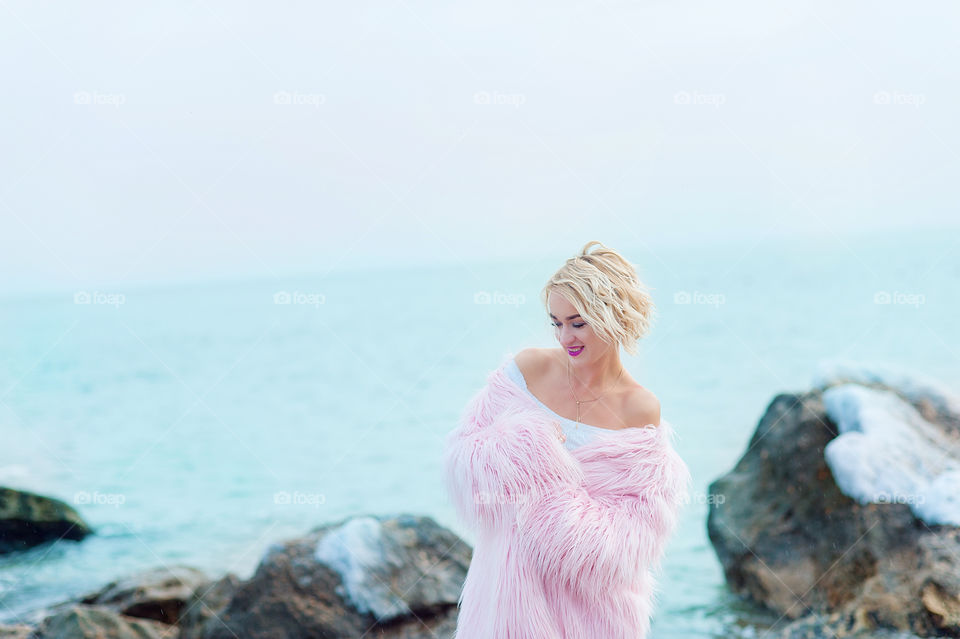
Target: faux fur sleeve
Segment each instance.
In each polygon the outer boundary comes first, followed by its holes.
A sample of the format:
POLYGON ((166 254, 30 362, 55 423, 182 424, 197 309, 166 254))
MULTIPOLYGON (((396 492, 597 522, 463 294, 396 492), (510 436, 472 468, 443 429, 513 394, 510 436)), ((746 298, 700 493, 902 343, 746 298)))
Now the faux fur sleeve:
POLYGON ((521 549, 545 575, 550 575, 586 597, 601 597, 605 589, 635 583, 640 573, 659 564, 668 541, 675 528, 680 508, 687 497, 691 479, 687 466, 669 446, 654 464, 648 462, 636 465, 640 472, 627 473, 637 477, 636 491, 630 494, 592 496, 584 485, 556 485, 519 504, 517 512, 521 549))
POLYGON ((470 400, 457 427, 446 436, 443 453, 443 469, 446 488, 459 517, 475 530, 482 527, 493 528, 515 524, 517 502, 528 500, 531 492, 546 490, 548 485, 577 480, 557 464, 555 447, 544 445, 544 430, 553 428, 560 432, 558 425, 544 424, 542 412, 518 402, 501 370, 491 374, 485 387, 470 400))

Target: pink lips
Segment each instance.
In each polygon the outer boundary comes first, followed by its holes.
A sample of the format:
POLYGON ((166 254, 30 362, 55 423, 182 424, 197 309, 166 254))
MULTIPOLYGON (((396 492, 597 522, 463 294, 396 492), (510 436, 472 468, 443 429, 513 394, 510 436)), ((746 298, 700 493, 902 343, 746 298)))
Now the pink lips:
POLYGON ((573 357, 577 357, 578 356, 582 353, 583 347, 584 346, 581 346, 576 349, 567 349, 568 354, 573 357))

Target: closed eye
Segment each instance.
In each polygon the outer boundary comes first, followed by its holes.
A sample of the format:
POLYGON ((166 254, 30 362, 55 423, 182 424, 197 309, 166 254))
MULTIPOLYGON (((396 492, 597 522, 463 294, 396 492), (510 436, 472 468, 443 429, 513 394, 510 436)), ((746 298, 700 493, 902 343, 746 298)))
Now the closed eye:
MULTIPOLYGON (((575 328, 581 328, 587 324, 585 323, 581 323, 577 324, 573 324, 571 325, 575 328)), ((551 322, 551 326, 552 325, 558 328, 562 325, 558 322, 551 322)))

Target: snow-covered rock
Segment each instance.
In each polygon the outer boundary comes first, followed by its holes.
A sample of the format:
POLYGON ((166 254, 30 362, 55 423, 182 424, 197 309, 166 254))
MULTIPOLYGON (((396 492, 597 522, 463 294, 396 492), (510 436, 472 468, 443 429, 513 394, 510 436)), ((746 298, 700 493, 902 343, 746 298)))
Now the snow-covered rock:
POLYGON ((940 427, 924 419, 916 409, 893 391, 883 391, 851 383, 845 383, 823 391, 823 400, 827 415, 838 427, 840 434, 825 446, 825 457, 840 491, 862 503, 906 503, 916 516, 930 525, 942 524, 960 526, 960 444, 940 427))
POLYGON ((955 499, 960 492, 960 402, 950 386, 888 366, 871 367, 833 361, 820 367, 811 391, 778 394, 768 405, 742 457, 731 471, 710 484, 708 533, 731 589, 760 603, 792 622, 780 639, 827 636, 878 637, 891 630, 922 636, 960 636, 960 510, 955 499))

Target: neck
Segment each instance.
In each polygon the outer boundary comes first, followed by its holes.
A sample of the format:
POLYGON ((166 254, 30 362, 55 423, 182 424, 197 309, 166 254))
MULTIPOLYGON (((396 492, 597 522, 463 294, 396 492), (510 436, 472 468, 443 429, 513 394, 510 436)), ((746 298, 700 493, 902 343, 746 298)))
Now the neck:
MULTIPOLYGON (((584 395, 597 395, 610 389, 611 385, 622 376, 623 368, 618 352, 611 352, 590 363, 577 364, 568 360, 570 382, 578 394, 582 391, 584 395)), ((568 355, 564 354, 567 359, 571 359, 568 355)))

